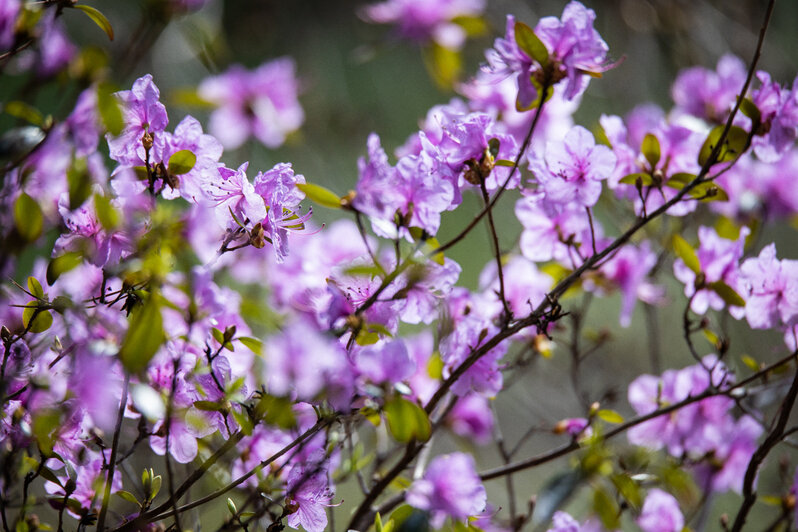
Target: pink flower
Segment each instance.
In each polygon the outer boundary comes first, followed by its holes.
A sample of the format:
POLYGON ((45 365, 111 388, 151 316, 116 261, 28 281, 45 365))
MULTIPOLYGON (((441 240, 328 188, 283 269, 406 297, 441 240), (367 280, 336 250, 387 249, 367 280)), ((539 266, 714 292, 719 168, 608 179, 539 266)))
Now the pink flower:
POLYGON ((251 72, 238 65, 231 66, 224 74, 206 79, 198 86, 198 92, 201 97, 217 105, 217 110, 212 113, 210 120, 210 131, 228 149, 238 148, 252 135, 268 148, 276 148, 283 144, 287 135, 300 127, 304 120, 304 112, 297 99, 299 88, 295 73, 294 60, 286 57, 267 62, 251 72))
POLYGON ((575 126, 568 133, 562 142, 548 142, 543 159, 535 154, 531 156, 530 167, 545 193, 545 199, 554 203, 563 204, 573 203, 586 207, 594 205, 598 199, 602 189, 601 182, 612 175, 616 162, 616 157, 608 147, 596 144, 593 135, 582 126, 575 126))
POLYGON ((430 463, 422 479, 415 480, 406 493, 406 503, 416 508, 429 511, 431 515, 431 523, 434 528, 440 528, 448 517, 461 522, 485 509, 487 502, 486 492, 476 472, 473 457, 462 452, 436 456, 430 463))
POLYGON ((678 502, 673 496, 666 492, 656 488, 650 490, 645 501, 640 515, 637 520, 638 525, 642 528, 644 532, 681 532, 684 526, 684 517, 679 507, 678 502))

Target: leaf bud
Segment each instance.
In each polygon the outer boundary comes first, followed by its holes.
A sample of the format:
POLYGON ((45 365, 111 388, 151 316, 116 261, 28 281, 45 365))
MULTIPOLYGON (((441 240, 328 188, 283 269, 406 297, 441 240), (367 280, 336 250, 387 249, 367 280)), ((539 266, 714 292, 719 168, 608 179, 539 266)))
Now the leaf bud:
POLYGON ((153 144, 154 141, 153 136, 150 132, 145 132, 141 139, 142 144, 145 149, 146 150, 150 150, 152 148, 153 144))

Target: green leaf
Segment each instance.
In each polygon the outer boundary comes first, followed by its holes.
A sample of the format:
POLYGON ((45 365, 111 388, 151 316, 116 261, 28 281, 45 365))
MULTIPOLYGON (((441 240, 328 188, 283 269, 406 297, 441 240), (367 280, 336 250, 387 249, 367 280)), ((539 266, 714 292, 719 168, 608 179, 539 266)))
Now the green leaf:
MULTIPOLYGON (((728 201, 728 194, 719 186, 713 182, 707 181, 696 184, 689 190, 689 194, 692 198, 700 200, 703 202, 718 201, 728 201)), ((681 190, 697 176, 690 174, 684 174, 680 173, 671 177, 665 185, 671 188, 681 190)))
POLYGON ((541 66, 545 66, 548 62, 549 58, 549 53, 546 47, 529 26, 521 22, 516 22, 514 28, 514 33, 516 42, 520 49, 526 53, 528 57, 538 62, 541 66))
POLYGON ((115 491, 115 495, 116 495, 125 500, 129 502, 141 506, 135 495, 127 491, 123 490, 115 491))
POLYGON ((356 339, 356 343, 361 346, 364 346, 376 344, 380 338, 379 334, 376 332, 370 332, 365 329, 361 329, 356 339))
POLYGON ((157 496, 161 488, 162 482, 162 475, 156 475, 152 480, 152 484, 150 489, 149 498, 151 501, 157 496))
POLYGON ((597 412, 597 416, 604 421, 610 423, 614 424, 618 424, 623 423, 624 419, 619 413, 613 410, 607 409, 602 409, 597 412))
POLYGON ((737 240, 739 237, 741 227, 736 224, 733 220, 725 216, 720 216, 714 225, 714 228, 719 237, 731 240, 737 240))
POLYGON ((372 265, 357 265, 346 268, 344 271, 344 275, 355 276, 364 276, 373 277, 382 273, 382 271, 379 267, 372 265))
POLYGON ((104 126, 109 133, 114 136, 118 136, 122 131, 124 127, 124 121, 122 111, 118 101, 114 94, 116 88, 109 83, 104 82, 97 85, 97 107, 104 126))
POLYGON ((67 178, 69 198, 69 205, 71 210, 74 210, 81 206, 91 194, 92 184, 91 178, 88 172, 86 158, 76 158, 67 171, 67 178))
POLYGON ((611 479, 613 484, 621 495, 635 510, 639 510, 641 507, 643 502, 640 488, 636 482, 626 473, 621 473, 612 476, 611 479))
POLYGON ((119 357, 125 369, 131 373, 139 373, 146 369, 150 361, 162 344, 164 339, 163 321, 161 312, 160 297, 154 292, 149 297, 145 303, 134 308, 131 312, 128 320, 129 324, 127 333, 119 352, 119 357))
POLYGON ((429 419, 425 411, 417 404, 401 397, 394 397, 385 404, 384 410, 387 423, 389 429, 394 438, 399 442, 406 443, 412 440, 422 441, 426 441, 430 438, 431 432, 431 427, 429 419))
POLYGON ((650 186, 654 185, 654 183, 652 175, 648 173, 634 173, 623 177, 619 182, 622 184, 634 185, 636 186, 639 179, 642 186, 650 186))
POLYGON ((34 125, 39 126, 43 125, 44 119, 40 111, 34 107, 22 101, 12 101, 4 104, 3 111, 6 113, 17 118, 24 120, 34 125))
POLYGON ((753 101, 749 98, 744 98, 741 103, 740 110, 743 114, 752 120, 753 126, 752 131, 756 131, 757 127, 761 122, 761 112, 753 101))
POLYGON ((93 7, 86 5, 74 5, 71 7, 82 11, 101 29, 105 32, 112 42, 114 39, 114 32, 110 23, 103 13, 93 7))
POLYGON ((659 140, 655 135, 649 133, 644 136, 641 148, 641 151, 650 165, 651 169, 654 169, 661 157, 661 150, 659 140))
POLYGON ((502 159, 498 159, 494 161, 494 166, 512 167, 516 166, 515 165, 514 161, 502 159))
POLYGON ((17 199, 14 204, 14 218, 17 231, 22 238, 29 242, 35 241, 42 233, 44 222, 43 214, 39 205, 32 197, 23 192, 17 199))
POLYGON ((226 406, 222 403, 216 401, 198 400, 193 402, 193 406, 199 410, 205 411, 209 411, 222 412, 227 410, 226 406))
POLYGON ((680 235, 675 234, 672 239, 672 245, 677 256, 682 259, 686 266, 696 274, 700 273, 701 269, 699 260, 693 248, 680 235))
POLYGON ((305 194, 308 199, 325 207, 337 209, 341 208, 341 198, 327 188, 318 185, 307 183, 302 184, 297 184, 296 187, 305 194))
POLYGON ((84 260, 80 252, 68 252, 52 259, 48 265, 46 273, 46 278, 48 285, 52 286, 61 275, 77 267, 84 260))
POLYGON ((262 419, 267 424, 277 426, 284 429, 289 429, 295 427, 297 422, 292 409, 292 403, 288 398, 282 397, 277 397, 266 394, 265 393, 257 404, 255 410, 256 419, 262 419))
POLYGON ((604 527, 609 530, 613 530, 619 528, 619 508, 614 498, 602 488, 595 488, 593 496, 593 510, 599 517, 604 527))
POLYGON ((520 99, 520 91, 516 101, 516 111, 522 112, 537 108, 552 97, 553 93, 553 86, 548 86, 544 95, 543 86, 534 76, 531 81, 536 90, 537 94, 536 99, 526 106, 523 105, 520 99))
POLYGON ((169 173, 176 175, 182 175, 191 171, 195 166, 197 158, 195 154, 189 150, 185 149, 175 153, 170 157, 167 165, 169 173))
POLYGON ((107 231, 113 231, 121 223, 121 215, 111 203, 109 198, 100 194, 94 194, 94 202, 95 210, 98 220, 103 228, 107 231))
POLYGON ((428 73, 439 87, 445 89, 451 89, 458 80, 462 70, 462 58, 459 52, 433 42, 423 49, 423 57, 428 73))
POLYGON ((760 364, 752 357, 749 355, 742 355, 741 360, 745 366, 749 368, 751 371, 756 372, 760 370, 761 368, 760 364))
POLYGON ((45 294, 41 285, 36 278, 31 276, 32 277, 28 277, 27 282, 28 291, 37 299, 44 299, 45 294))
POLYGON ((227 508, 231 515, 235 516, 237 513, 237 508, 234 502, 231 498, 227 498, 227 508))
POLYGON ((44 310, 38 306, 38 301, 30 301, 23 310, 22 318, 24 327, 31 333, 40 333, 49 329, 53 321, 52 315, 49 310, 44 310))
POLYGON ((263 342, 256 338, 243 336, 236 339, 253 352, 258 355, 262 355, 263 349, 263 342))
MULTIPOLYGON (((40 476, 41 476, 47 480, 54 483, 63 488, 63 484, 53 472, 49 468, 43 467, 39 472, 40 476)), ((38 469, 38 462, 37 467, 38 469)))
POLYGON ((33 415, 32 430, 34 436, 40 448, 46 457, 52 453, 53 446, 55 442, 56 430, 60 427, 61 423, 60 413, 54 409, 44 409, 37 412, 33 415))
POLYGON ((464 30, 469 37, 475 37, 483 35, 487 33, 489 29, 487 22, 482 17, 462 15, 463 16, 457 16, 452 19, 452 23, 459 25, 464 30))
MULTIPOLYGON (((748 132, 737 126, 732 126, 719 151, 716 159, 713 163, 725 162, 733 160, 744 152, 748 146, 748 132)), ((720 141, 725 126, 717 126, 710 132, 699 153, 698 162, 702 167, 708 162, 712 152, 715 147, 720 141)))
POLYGON ((746 304, 745 300, 731 287, 723 281, 717 281, 709 283, 708 287, 721 297, 727 305, 731 306, 744 307, 746 304))

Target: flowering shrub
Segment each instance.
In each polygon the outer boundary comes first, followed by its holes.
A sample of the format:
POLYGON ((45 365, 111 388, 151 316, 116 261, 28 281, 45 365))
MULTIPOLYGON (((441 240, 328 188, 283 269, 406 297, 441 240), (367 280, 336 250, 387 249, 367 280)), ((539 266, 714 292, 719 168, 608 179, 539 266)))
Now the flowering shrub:
MULTIPOLYGON (((604 530, 676 531, 706 524, 715 493, 737 492, 737 506, 719 518, 723 529, 740 531, 753 511, 770 503, 770 530, 795 525, 794 460, 781 459, 781 484, 770 471, 798 428, 790 416, 798 395, 798 261, 780 257, 765 228, 798 215, 798 83, 780 85, 757 64, 775 2, 768 4, 753 60, 724 56, 715 69, 689 67, 674 80, 672 109, 640 104, 623 117, 603 114, 593 130, 572 119, 591 79, 623 67, 595 27, 596 12, 573 0, 560 14, 527 23, 508 15, 506 31, 485 54, 487 62, 448 104, 436 106, 392 158, 375 132, 366 139, 351 192, 339 195, 285 162, 255 169, 234 150, 249 142, 276 149, 304 122, 296 62, 285 56, 250 70, 237 64, 201 82, 191 97, 210 108, 207 130, 190 114, 178 120, 151 74, 142 74, 123 90, 112 89, 110 68, 87 76, 70 112, 46 118, 23 98, 4 102, 3 112, 16 120, 1 136, 0 269, 7 278, 0 293, 0 514, 3 530, 89 529, 122 531, 200 528, 194 509, 223 530, 341 529, 362 530, 604 530), (662 371, 652 351, 652 371, 626 383, 628 407, 580 388, 581 363, 611 340, 609 333, 591 334, 582 327, 591 301, 620 294, 620 327, 644 311, 655 330, 657 307, 678 307, 681 319, 669 336, 669 347, 693 358, 690 366, 662 371), (532 363, 543 367, 564 348, 571 351, 571 379, 582 408, 541 427, 527 427, 517 443, 507 440, 494 404, 532 363), (484 221, 492 247, 475 289, 460 281, 464 267, 447 255, 484 221), (778 354, 733 341, 729 320, 778 333, 778 354), (561 472, 548 479, 523 508, 514 480, 565 456, 561 472), (507 250, 500 241, 498 201, 512 195, 519 242, 507 250), (442 228, 472 195, 482 204, 449 238, 442 228), (568 499, 591 493, 592 507, 579 520, 565 511, 568 499), (525 442, 547 431, 554 446, 525 458, 525 442), (313 208, 338 210, 342 217, 325 227, 314 222, 313 208), (497 451, 502 464, 488 469, 478 447, 497 451), (680 296, 668 299, 667 285, 678 285, 680 296)), ((26 74, 41 86, 91 67, 92 59, 71 42, 62 20, 80 10, 113 40, 114 28, 103 13, 83 2, 47 0, 40 2, 5 1, 0 8, 0 69, 26 74)), ((457 55, 486 6, 484 2, 387 0, 361 9, 364 20, 395 25, 395 37, 457 55)), ((204 7, 205 1, 158 2, 160 25, 204 7)))

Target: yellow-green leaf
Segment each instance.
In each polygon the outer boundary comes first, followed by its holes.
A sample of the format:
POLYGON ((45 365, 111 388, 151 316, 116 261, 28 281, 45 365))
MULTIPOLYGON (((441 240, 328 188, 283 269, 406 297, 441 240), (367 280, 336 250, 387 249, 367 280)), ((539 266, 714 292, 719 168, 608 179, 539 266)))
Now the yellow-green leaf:
POLYGON ((27 280, 27 284, 28 290, 32 296, 38 299, 43 299, 45 294, 41 285, 38 280, 34 277, 30 276, 27 280))
POLYGON ((43 124, 44 119, 40 111, 31 105, 21 101, 15 100, 5 104, 3 108, 4 112, 10 115, 24 120, 34 125, 39 126, 43 124))
POLYGON ((93 7, 86 5, 75 5, 71 7, 84 12, 97 26, 105 32, 112 42, 114 39, 114 32, 110 23, 103 13, 93 7))
POLYGON ((305 194, 308 199, 323 206, 336 209, 341 208, 341 198, 327 188, 318 185, 307 183, 302 184, 297 184, 296 187, 305 194))
POLYGON ((176 175, 182 175, 188 173, 194 168, 197 159, 196 155, 189 150, 185 149, 175 153, 170 157, 167 165, 169 173, 176 175))
POLYGON ((40 333, 46 331, 52 325, 53 319, 49 310, 39 309, 37 301, 30 301, 23 310, 23 325, 30 333, 40 333))
POLYGON ((682 259, 686 266, 696 274, 700 273, 701 269, 699 260, 694 249, 680 235, 675 234, 672 239, 672 245, 677 256, 682 259))
POLYGON ((722 298, 727 305, 740 307, 744 307, 746 303, 744 299, 731 287, 723 281, 717 281, 709 284, 709 288, 722 298))
POLYGON ((44 222, 43 214, 39 205, 32 197, 23 192, 17 199, 14 204, 14 218, 17 231, 26 241, 31 242, 37 239, 42 233, 44 222))
POLYGON ((131 373, 140 373, 146 369, 149 362, 157 352, 164 340, 163 320, 161 312, 160 297, 153 293, 144 304, 136 307, 131 311, 128 321, 128 330, 119 353, 120 360, 127 371, 131 373))
POLYGON ((109 83, 104 82, 97 85, 97 102, 98 110, 104 126, 108 132, 115 136, 119 135, 124 127, 124 121, 121 109, 118 101, 114 95, 115 87, 109 83))
POLYGON ((653 169, 659 161, 661 156, 661 150, 659 140, 655 135, 649 133, 644 136, 641 148, 641 152, 649 163, 651 168, 653 169))
POLYGON ((546 47, 529 26, 521 22, 516 22, 514 28, 514 34, 517 45, 527 56, 536 61, 541 65, 545 65, 548 61, 549 57, 548 51, 546 47))
POLYGON ((384 412, 389 430, 396 440, 403 443, 406 443, 414 439, 420 441, 426 441, 430 438, 431 432, 431 427, 429 419, 425 411, 417 404, 401 397, 394 397, 385 404, 384 412))
POLYGON ((597 412, 597 416, 604 421, 609 423, 618 424, 623 423, 624 419, 619 413, 613 410, 607 409, 602 409, 597 412))
MULTIPOLYGON (((737 126, 732 126, 722 144, 713 163, 724 162, 731 161, 743 153, 748 148, 748 132, 737 126)), ((725 126, 717 126, 710 132, 699 153, 698 162, 702 167, 708 162, 713 151, 720 142, 725 126)))
POLYGON ((77 252, 68 252, 52 259, 48 265, 46 273, 47 284, 52 286, 61 275, 77 267, 82 261, 82 255, 77 252))

